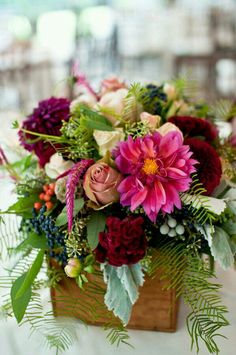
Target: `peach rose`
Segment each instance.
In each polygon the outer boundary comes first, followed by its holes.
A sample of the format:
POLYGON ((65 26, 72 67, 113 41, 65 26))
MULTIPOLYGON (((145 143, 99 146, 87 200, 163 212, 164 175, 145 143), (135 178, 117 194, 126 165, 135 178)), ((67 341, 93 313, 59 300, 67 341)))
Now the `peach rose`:
POLYGON ((151 131, 154 131, 160 125, 161 117, 157 115, 152 115, 147 112, 142 112, 140 115, 140 120, 143 122, 147 122, 149 127, 151 131))
POLYGON ((103 207, 113 202, 119 201, 119 194, 117 190, 117 187, 122 180, 122 176, 119 172, 112 168, 107 164, 103 162, 98 162, 91 166, 87 171, 84 178, 84 182, 83 187, 86 194, 89 199, 95 204, 96 208, 103 207))
POLYGON ((124 82, 120 81, 118 77, 112 76, 114 77, 110 77, 102 81, 101 86, 101 95, 103 95, 109 92, 115 91, 122 88, 127 88, 126 84, 124 82))

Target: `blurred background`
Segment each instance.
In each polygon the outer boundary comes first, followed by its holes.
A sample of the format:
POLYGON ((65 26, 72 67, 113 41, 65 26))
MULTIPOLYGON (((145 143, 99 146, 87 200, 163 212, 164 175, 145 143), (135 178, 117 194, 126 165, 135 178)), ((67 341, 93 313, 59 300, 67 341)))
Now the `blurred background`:
POLYGON ((161 81, 190 73, 192 78, 198 80, 201 88, 201 97, 210 100, 221 98, 234 98, 236 94, 236 0, 82 0, 10 0, 0 0, 0 119, 4 115, 14 116, 16 112, 29 113, 38 100, 54 95, 71 94, 70 85, 68 78, 71 74, 71 69, 74 63, 79 63, 79 67, 95 85, 103 78, 111 74, 116 74, 131 81, 161 81))

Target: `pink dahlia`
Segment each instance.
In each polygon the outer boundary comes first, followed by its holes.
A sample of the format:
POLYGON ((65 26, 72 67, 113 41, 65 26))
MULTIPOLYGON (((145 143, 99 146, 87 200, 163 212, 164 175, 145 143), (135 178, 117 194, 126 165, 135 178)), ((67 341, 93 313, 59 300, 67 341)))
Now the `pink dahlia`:
POLYGON ((192 181, 190 174, 196 171, 194 165, 198 162, 191 158, 192 154, 188 145, 183 145, 183 139, 181 135, 178 131, 172 131, 163 136, 157 132, 152 135, 145 136, 144 138, 138 138, 134 140, 129 136, 127 141, 120 143, 118 148, 115 152, 115 161, 118 168, 124 175, 127 175, 119 185, 118 190, 120 194, 120 203, 124 206, 130 206, 133 212, 138 206, 142 206, 151 221, 155 222, 158 214, 160 210, 167 213, 173 212, 174 206, 181 209, 181 201, 179 196, 179 192, 183 192, 188 190, 192 181))

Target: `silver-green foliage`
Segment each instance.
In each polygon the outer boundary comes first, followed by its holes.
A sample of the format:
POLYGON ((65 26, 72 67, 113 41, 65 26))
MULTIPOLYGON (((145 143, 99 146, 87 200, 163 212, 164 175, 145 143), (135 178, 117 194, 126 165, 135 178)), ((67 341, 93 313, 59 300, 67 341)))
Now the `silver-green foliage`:
POLYGON ((128 324, 130 317, 132 309, 132 305, 136 302, 139 296, 139 286, 142 286, 144 282, 144 276, 142 270, 141 264, 127 265, 123 265, 119 267, 115 267, 111 265, 107 264, 102 265, 104 276, 104 280, 107 285, 107 289, 104 300, 108 310, 112 310, 115 316, 119 317, 124 325, 128 324))

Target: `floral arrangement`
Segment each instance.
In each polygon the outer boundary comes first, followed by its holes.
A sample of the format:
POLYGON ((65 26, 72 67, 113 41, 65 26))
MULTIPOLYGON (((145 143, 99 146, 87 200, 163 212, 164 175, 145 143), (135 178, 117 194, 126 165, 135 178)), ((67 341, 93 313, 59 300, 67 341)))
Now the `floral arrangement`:
MULTIPOLYGON (((236 252, 235 151, 234 137, 220 138, 214 108, 203 103, 195 102, 189 97, 184 80, 177 80, 160 86, 155 84, 142 85, 138 84, 129 85, 115 78, 103 80, 98 91, 93 89, 84 76, 75 76, 73 80, 77 91, 77 97, 73 101, 54 97, 41 101, 31 114, 19 125, 16 121, 13 126, 18 129, 20 144, 28 153, 19 161, 10 163, 3 150, 0 151, 0 163, 15 181, 17 201, 0 215, 17 216, 16 233, 1 229, 8 258, 14 258, 14 265, 9 271, 9 275, 1 280, 4 287, 10 287, 10 299, 2 306, 6 314, 15 316, 19 323, 29 322, 33 331, 38 329, 46 335, 49 346, 63 350, 70 345, 74 334, 69 325, 59 331, 51 312, 44 313, 39 303, 41 287, 57 287, 63 277, 74 279, 83 292, 90 292, 94 298, 100 287, 91 287, 91 275, 102 276, 107 287, 103 290, 105 307, 117 317, 115 323, 106 325, 110 330, 108 336, 112 342, 127 342, 126 326, 131 314, 132 306, 136 301, 146 277, 154 277, 160 268, 169 288, 175 288, 177 296, 182 296, 191 309, 186 323, 194 345, 199 349, 199 338, 204 341, 210 353, 218 353, 219 349, 215 341, 220 329, 229 323, 225 317, 227 310, 221 303, 219 292, 221 286, 208 280, 214 276, 214 260, 226 269, 234 265, 236 252), (46 321, 46 331, 42 327, 39 318, 46 321), (49 323, 52 328, 51 336, 48 327, 49 323), (48 278, 41 276, 43 270, 48 278)), ((81 307, 88 313, 88 306, 85 302, 81 307)), ((5 218, 1 217, 2 227, 5 218)))

